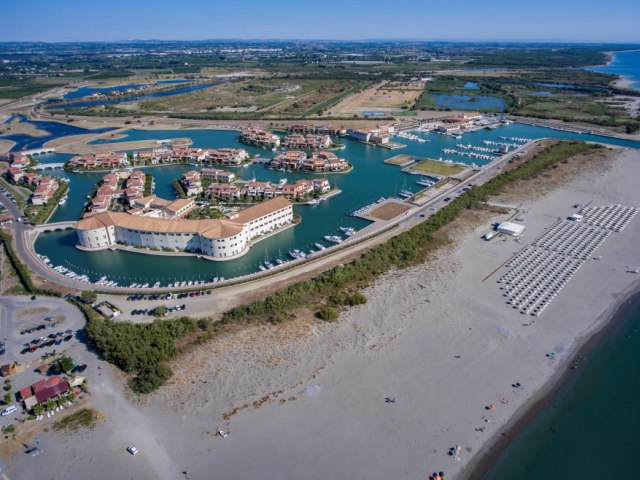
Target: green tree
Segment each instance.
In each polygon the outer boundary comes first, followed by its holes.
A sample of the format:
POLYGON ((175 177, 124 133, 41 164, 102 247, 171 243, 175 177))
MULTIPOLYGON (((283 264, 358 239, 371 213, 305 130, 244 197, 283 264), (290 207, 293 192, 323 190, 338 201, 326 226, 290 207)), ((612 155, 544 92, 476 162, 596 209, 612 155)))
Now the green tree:
POLYGON ((97 299, 97 294, 95 291, 89 290, 83 290, 81 293, 80 298, 81 296, 82 301, 88 304, 93 304, 97 299))
POLYGON ((73 359, 67 356, 64 355, 58 360, 57 365, 58 369, 61 373, 65 373, 70 371, 74 366, 74 364, 73 359))
POLYGON ((154 315, 157 317, 163 317, 167 315, 168 311, 166 307, 162 305, 157 307, 154 310, 154 315))

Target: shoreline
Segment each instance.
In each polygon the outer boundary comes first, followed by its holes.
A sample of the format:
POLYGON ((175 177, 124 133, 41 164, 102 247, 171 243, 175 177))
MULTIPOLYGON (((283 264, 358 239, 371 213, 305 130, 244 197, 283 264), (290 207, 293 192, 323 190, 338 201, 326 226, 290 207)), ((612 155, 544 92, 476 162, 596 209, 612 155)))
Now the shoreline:
POLYGON ((627 75, 619 74, 612 72, 603 72, 595 69, 609 67, 614 61, 618 53, 639 52, 640 49, 635 49, 631 50, 624 50, 610 51, 606 52, 607 57, 607 62, 602 65, 594 65, 581 68, 600 73, 609 73, 618 76, 618 79, 611 82, 615 88, 638 90, 640 90, 640 79, 635 79, 627 75), (634 87, 635 83, 639 85, 638 87, 634 87))
POLYGON ((587 358, 600 348, 604 342, 624 326, 623 318, 628 314, 629 308, 640 301, 640 279, 625 290, 619 293, 619 297, 598 317, 594 331, 586 336, 576 338, 578 344, 570 356, 558 366, 558 370, 539 391, 532 396, 513 414, 512 419, 507 422, 501 430, 507 434, 488 442, 468 463, 458 477, 462 480, 484 480, 500 462, 511 444, 518 441, 519 437, 553 404, 554 400, 571 388, 581 366, 574 370, 568 368, 574 360, 583 357, 587 358))

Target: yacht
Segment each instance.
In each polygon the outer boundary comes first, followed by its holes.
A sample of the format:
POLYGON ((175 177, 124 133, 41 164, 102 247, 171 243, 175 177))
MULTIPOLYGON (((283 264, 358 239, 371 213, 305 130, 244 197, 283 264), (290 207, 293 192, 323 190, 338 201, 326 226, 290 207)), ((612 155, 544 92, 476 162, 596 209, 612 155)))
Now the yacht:
POLYGON ((265 271, 267 269, 263 264, 259 264, 259 267, 257 267, 261 270, 259 271, 265 271))
POLYGON ((276 258, 275 261, 277 265, 281 265, 285 263, 281 258, 276 258))
POLYGON ((270 262, 267 260, 265 260, 264 265, 267 269, 270 269, 274 268, 274 265, 270 262))
POLYGON ((324 236, 324 240, 325 240, 332 243, 340 244, 342 241, 343 240, 339 237, 334 235, 327 235, 329 236, 324 236))
POLYGON ((357 232, 356 231, 354 228, 350 227, 339 227, 339 228, 343 233, 344 235, 348 237, 353 235, 357 232))
POLYGON ((326 248, 325 246, 319 243, 315 243, 314 246, 320 251, 325 250, 326 248))
POLYGON ((288 255, 294 259, 298 259, 302 257, 300 257, 300 252, 301 251, 293 249, 295 250, 289 250, 288 254, 290 254, 288 255))
POLYGON ((156 289, 160 287, 160 282, 156 282, 153 286, 154 289, 156 289))
POLYGON ((411 191, 405 190, 401 190, 398 195, 404 198, 408 198, 414 195, 413 194, 411 191))

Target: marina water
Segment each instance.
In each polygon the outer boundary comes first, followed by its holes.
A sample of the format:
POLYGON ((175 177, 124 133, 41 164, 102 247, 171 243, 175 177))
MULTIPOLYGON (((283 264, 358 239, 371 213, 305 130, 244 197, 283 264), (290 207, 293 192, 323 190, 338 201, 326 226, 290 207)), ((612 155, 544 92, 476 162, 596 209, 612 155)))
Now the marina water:
MULTIPOLYGON (((287 258, 287 252, 294 247, 308 252, 326 235, 340 235, 339 227, 352 227, 360 230, 370 222, 350 216, 350 212, 376 201, 381 197, 394 197, 403 189, 418 192, 422 187, 415 184, 420 177, 403 173, 399 167, 383 163, 384 160, 400 153, 432 158, 449 158, 453 160, 470 162, 474 159, 441 153, 443 148, 457 149, 456 144, 483 146, 482 140, 504 141, 501 137, 535 138, 552 137, 592 140, 640 149, 640 143, 612 138, 573 133, 519 124, 512 124, 494 129, 466 133, 461 139, 430 133, 420 135, 429 142, 423 143, 398 138, 406 147, 399 150, 389 150, 340 138, 346 148, 337 152, 353 164, 354 169, 351 173, 326 175, 331 184, 342 190, 340 194, 314 205, 294 205, 294 212, 302 217, 301 224, 254 244, 248 253, 239 259, 222 262, 212 262, 194 257, 163 257, 161 263, 155 256, 119 251, 83 252, 75 248, 76 234, 73 230, 44 233, 39 236, 35 245, 36 251, 50 258, 53 265, 62 265, 80 274, 86 274, 94 281, 104 275, 122 285, 160 282, 163 286, 176 281, 209 280, 214 277, 234 278, 258 271, 258 265, 267 258, 273 260, 277 257, 287 258)), ((236 141, 237 132, 212 130, 157 130, 153 131, 131 130, 120 141, 190 137, 195 147, 211 148, 230 147, 245 148, 252 154, 258 154, 270 158, 275 153, 242 145, 236 141)), ((70 189, 67 202, 56 210, 49 222, 77 220, 81 215, 89 193, 105 173, 60 174, 70 177, 70 189)), ((195 168, 184 164, 170 164, 143 169, 154 176, 156 195, 166 198, 174 198, 173 181, 186 171, 195 168)), ((270 171, 258 163, 245 168, 232 168, 243 180, 254 178, 260 181, 276 181, 285 177, 290 182, 313 175, 303 173, 270 171)), ((38 158, 42 162, 61 162, 70 156, 52 154, 38 158)), ((117 150, 117 142, 113 140, 113 148, 117 150)), ((479 165, 487 162, 475 160, 479 165)))

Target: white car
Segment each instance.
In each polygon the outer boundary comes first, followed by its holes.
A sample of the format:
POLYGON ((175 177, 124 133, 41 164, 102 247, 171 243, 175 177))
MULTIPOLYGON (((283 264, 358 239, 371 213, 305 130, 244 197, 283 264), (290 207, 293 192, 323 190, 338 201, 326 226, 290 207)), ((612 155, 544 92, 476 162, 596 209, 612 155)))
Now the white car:
POLYGON ((222 438, 227 438, 228 434, 229 433, 223 430, 221 430, 220 429, 219 434, 222 438))
POLYGON ((135 446, 131 445, 127 447, 127 450, 130 454, 135 455, 137 454, 139 450, 135 446))
POLYGON ((0 413, 1 416, 6 416, 16 411, 17 409, 15 405, 11 405, 6 408, 0 413))

